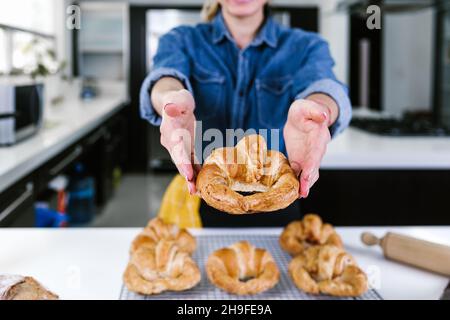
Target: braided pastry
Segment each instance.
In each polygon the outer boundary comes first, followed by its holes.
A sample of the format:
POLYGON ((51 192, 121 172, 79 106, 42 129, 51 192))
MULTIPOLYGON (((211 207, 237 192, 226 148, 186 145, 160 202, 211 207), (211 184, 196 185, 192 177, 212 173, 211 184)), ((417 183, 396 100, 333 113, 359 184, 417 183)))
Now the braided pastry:
POLYGON ((268 150, 264 138, 258 135, 249 135, 240 140, 234 148, 221 148, 214 150, 206 160, 197 178, 196 185, 201 196, 207 204, 219 210, 233 214, 239 214, 274 211, 285 208, 298 198, 299 183, 285 156, 281 153, 273 150, 268 150), (237 192, 247 192, 252 194, 245 196, 237 192))
POLYGON ((331 225, 326 223, 324 224, 319 216, 315 214, 306 214, 302 220, 291 222, 283 231, 279 239, 280 246, 291 255, 294 256, 300 253, 308 247, 312 245, 319 245, 328 244, 343 248, 342 240, 331 225))
POLYGON ((206 265, 206 270, 209 280, 216 286, 227 292, 238 295, 255 294, 265 291, 275 286, 279 280, 279 270, 273 258, 267 250, 255 247, 247 241, 240 241, 228 247, 217 250, 208 257, 206 265))
POLYGON ((160 240, 163 239, 175 241, 180 250, 191 254, 196 248, 196 240, 187 230, 178 228, 175 224, 164 224, 163 220, 157 217, 149 221, 148 225, 144 228, 140 234, 133 240, 130 251, 132 253, 141 247, 145 247, 153 249, 160 240))
POLYGON ((291 261, 288 268, 291 277, 298 288, 308 293, 315 294, 323 293, 335 296, 359 296, 368 290, 367 278, 363 271, 357 266, 352 256, 351 256, 342 249, 331 245, 325 245, 323 246, 314 246, 307 249, 291 261))
POLYGON ((159 241, 153 249, 145 246, 139 247, 132 253, 130 261, 124 273, 124 283, 130 291, 148 295, 153 294, 157 294, 167 290, 176 291, 181 291, 189 289, 198 284, 201 278, 200 271, 198 267, 188 253, 181 251, 175 242, 162 239, 159 241))

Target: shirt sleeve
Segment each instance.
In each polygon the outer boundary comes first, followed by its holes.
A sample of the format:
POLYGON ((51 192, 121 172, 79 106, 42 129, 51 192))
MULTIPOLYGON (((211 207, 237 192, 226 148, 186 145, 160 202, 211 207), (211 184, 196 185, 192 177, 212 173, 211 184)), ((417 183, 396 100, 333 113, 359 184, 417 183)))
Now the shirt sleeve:
POLYGON ((316 35, 310 35, 314 38, 309 43, 304 65, 297 73, 294 79, 294 88, 298 93, 294 99, 304 99, 310 95, 316 93, 322 93, 328 95, 337 103, 339 110, 338 118, 330 128, 331 135, 333 137, 347 128, 351 120, 352 112, 351 103, 348 96, 348 91, 345 85, 337 80, 332 70, 334 65, 334 61, 331 56, 327 42, 316 35))
POLYGON ((172 30, 160 38, 156 55, 153 60, 153 64, 152 71, 146 77, 140 89, 140 113, 142 118, 147 120, 152 124, 157 126, 161 124, 161 118, 154 108, 151 101, 150 94, 152 88, 157 81, 164 77, 172 77, 181 81, 186 89, 193 93, 192 87, 189 80, 190 74, 190 61, 186 49, 184 36, 188 33, 180 31, 181 27, 172 30))

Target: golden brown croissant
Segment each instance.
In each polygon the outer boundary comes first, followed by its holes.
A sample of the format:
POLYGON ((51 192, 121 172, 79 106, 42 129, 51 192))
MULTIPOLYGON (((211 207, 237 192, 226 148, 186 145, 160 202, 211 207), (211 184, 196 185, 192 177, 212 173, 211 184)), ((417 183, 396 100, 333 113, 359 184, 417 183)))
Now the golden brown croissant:
POLYGON ((259 135, 249 135, 240 140, 235 148, 221 148, 214 150, 206 160, 197 178, 196 185, 201 196, 207 204, 219 210, 233 214, 239 214, 274 211, 285 208, 298 198, 299 182, 285 156, 278 151, 268 150, 264 138, 259 135), (244 196, 237 192, 250 192, 254 194, 244 196))
POLYGON ((308 293, 315 294, 323 293, 335 296, 358 296, 367 291, 368 287, 367 278, 363 271, 357 265, 353 258, 342 249, 331 245, 325 245, 310 247, 291 261, 288 268, 291 277, 298 288, 308 293))
POLYGON ((279 270, 272 256, 265 249, 257 248, 246 241, 240 241, 228 247, 217 250, 208 257, 206 265, 206 270, 209 280, 216 286, 230 293, 239 295, 256 294, 267 290, 275 286, 279 280, 279 270))
POLYGON ((294 256, 300 253, 311 245, 318 245, 327 244, 339 247, 343 247, 342 240, 331 225, 326 223, 323 223, 321 218, 315 214, 306 214, 302 220, 291 222, 283 231, 279 239, 280 246, 290 254, 294 256))
POLYGON ((130 291, 148 295, 153 294, 157 294, 167 290, 176 291, 188 290, 198 284, 201 278, 200 271, 198 267, 189 254, 180 250, 175 242, 162 239, 153 249, 145 246, 137 248, 132 254, 130 261, 124 274, 124 283, 130 291))
POLYGON ((158 242, 162 239, 175 241, 180 250, 191 254, 196 248, 196 240, 187 230, 178 228, 175 224, 164 224, 163 220, 157 217, 149 221, 148 225, 144 228, 140 234, 133 240, 130 251, 132 253, 138 248, 143 247, 154 248, 158 242))

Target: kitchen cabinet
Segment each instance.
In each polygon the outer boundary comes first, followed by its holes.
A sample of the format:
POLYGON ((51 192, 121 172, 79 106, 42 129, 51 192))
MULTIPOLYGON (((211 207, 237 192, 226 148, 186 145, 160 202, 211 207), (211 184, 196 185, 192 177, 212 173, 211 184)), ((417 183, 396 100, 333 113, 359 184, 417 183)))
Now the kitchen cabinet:
POLYGON ((83 160, 86 164, 89 172, 95 179, 96 183, 96 201, 97 205, 102 206, 113 196, 114 186, 114 173, 118 168, 122 168, 127 160, 127 136, 128 128, 126 119, 122 113, 111 119, 90 136, 86 140, 85 145, 86 151, 86 155, 83 160))
POLYGON ((34 210, 35 188, 35 175, 29 175, 21 180, 11 187, 0 194, 0 227, 10 226, 11 227, 34 226, 34 210))
POLYGON ((38 193, 46 189, 49 181, 55 178, 66 170, 76 161, 82 156, 84 150, 81 142, 73 145, 68 148, 62 152, 40 167, 36 172, 36 192, 38 193))
POLYGON ((127 128, 125 119, 123 115, 125 109, 115 113, 95 128, 24 177, 5 190, 0 193, 0 227, 34 227, 34 203, 41 195, 46 194, 48 183, 57 176, 61 174, 70 174, 72 166, 75 162, 80 161, 87 164, 88 173, 95 178, 97 191, 96 198, 97 205, 104 205, 113 193, 113 179, 114 169, 122 165, 126 159, 126 134, 127 128))
POLYGON ((374 226, 391 225, 450 225, 448 189, 450 191, 450 170, 321 170, 319 179, 310 192, 308 198, 300 200, 303 212, 318 212, 328 221, 334 224, 342 226, 358 226, 369 225, 374 226))
POLYGON ((75 66, 76 74, 86 78, 125 80, 128 75, 128 63, 129 59, 128 50, 128 5, 124 3, 104 2, 84 2, 80 4, 83 13, 81 18, 82 26, 81 30, 74 30, 74 45, 76 52, 75 66))

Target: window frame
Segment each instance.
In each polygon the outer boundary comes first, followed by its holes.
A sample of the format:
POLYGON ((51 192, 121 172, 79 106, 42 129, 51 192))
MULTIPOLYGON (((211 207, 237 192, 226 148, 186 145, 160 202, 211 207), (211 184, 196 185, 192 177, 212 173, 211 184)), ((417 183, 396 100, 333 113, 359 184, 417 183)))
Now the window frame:
MULTIPOLYGON (((13 39, 14 33, 24 33, 32 35, 34 37, 43 38, 51 41, 56 49, 57 44, 56 43, 56 35, 41 32, 34 30, 12 26, 5 24, 0 23, 0 28, 4 33, 5 46, 4 47, 4 53, 6 60, 5 67, 4 71, 0 70, 0 75, 11 75, 11 71, 15 71, 13 67, 13 55, 14 51, 13 44, 13 39)), ((24 69, 19 69, 23 73, 24 69)))

